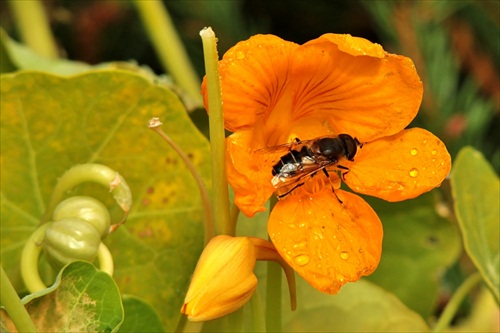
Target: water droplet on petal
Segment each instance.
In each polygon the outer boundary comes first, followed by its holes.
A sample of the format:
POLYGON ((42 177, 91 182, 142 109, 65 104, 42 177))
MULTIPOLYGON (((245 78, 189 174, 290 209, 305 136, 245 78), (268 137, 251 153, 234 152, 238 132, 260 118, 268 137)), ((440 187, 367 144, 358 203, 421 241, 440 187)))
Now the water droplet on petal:
POLYGON ((418 150, 415 148, 414 148, 410 150, 410 154, 413 156, 416 156, 418 154, 418 150))
POLYGON ((418 169, 414 168, 409 171, 409 175, 414 178, 417 177, 419 172, 418 169))
POLYGON ((341 259, 346 260, 349 258, 349 254, 345 251, 341 252, 340 255, 341 259))
POLYGON ((437 153, 437 152, 434 148, 431 152, 432 155, 436 155, 437 153))
POLYGON ((308 255, 302 254, 293 258, 294 262, 298 265, 301 266, 305 266, 310 261, 310 257, 308 255))
POLYGON ((239 61, 240 60, 245 58, 245 54, 241 51, 238 51, 236 55, 236 57, 239 61))

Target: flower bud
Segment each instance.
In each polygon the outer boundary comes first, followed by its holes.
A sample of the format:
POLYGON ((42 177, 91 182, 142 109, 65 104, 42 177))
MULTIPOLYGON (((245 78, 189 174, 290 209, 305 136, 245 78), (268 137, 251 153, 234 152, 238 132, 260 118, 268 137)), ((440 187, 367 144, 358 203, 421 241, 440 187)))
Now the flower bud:
POLYGON ((203 252, 198 262, 182 308, 181 312, 187 315, 189 320, 197 322, 210 320, 224 316, 241 308, 251 297, 257 286, 257 279, 253 272, 256 261, 255 248, 251 241, 244 237, 233 237, 221 235, 210 240, 203 252))
POLYGON ((56 270, 71 262, 78 260, 82 260, 91 262, 96 258, 101 240, 99 233, 92 225, 78 218, 68 218, 64 220, 52 222, 45 232, 44 245, 44 249, 50 263, 56 270))
POLYGON ((67 199, 58 204, 54 211, 53 218, 54 221, 59 221, 68 218, 78 218, 92 225, 100 234, 101 238, 104 238, 110 231, 111 218, 107 209, 101 202, 91 197, 85 196, 75 196, 67 199))

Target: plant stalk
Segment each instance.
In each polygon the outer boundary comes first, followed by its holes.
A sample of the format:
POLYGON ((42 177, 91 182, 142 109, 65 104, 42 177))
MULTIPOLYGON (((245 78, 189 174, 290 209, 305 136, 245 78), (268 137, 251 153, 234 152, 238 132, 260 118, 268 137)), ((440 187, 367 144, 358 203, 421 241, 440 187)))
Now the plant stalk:
POLYGON ((2 266, 0 264, 0 275, 0 282, 1 287, 0 298, 3 305, 6 309, 16 328, 20 332, 38 332, 33 322, 26 309, 19 298, 17 293, 12 284, 8 278, 2 266))
POLYGON ((164 132, 160 128, 161 123, 158 118, 153 118, 150 122, 149 128, 156 132, 159 135, 172 147, 185 164, 191 173, 198 186, 202 202, 204 214, 205 214, 205 237, 204 242, 206 246, 210 239, 214 237, 215 231, 214 215, 213 212, 209 194, 201 176, 192 162, 183 150, 164 132))
POLYGON ((15 18, 15 22, 19 31, 22 41, 29 47, 37 53, 45 57, 52 59, 58 58, 58 50, 57 45, 51 31, 42 1, 34 0, 26 0, 22 1, 16 0, 10 0, 9 4, 15 18))
POLYGON ((477 272, 467 278, 463 283, 456 291, 446 306, 444 310, 433 329, 433 332, 442 332, 446 330, 451 322, 457 311, 460 305, 469 292, 482 280, 480 273, 477 272))
POLYGON ((218 227, 217 234, 224 234, 234 236, 234 228, 231 223, 231 219, 229 209, 229 200, 228 185, 226 176, 225 159, 225 135, 221 87, 218 66, 218 57, 216 41, 216 36, 210 27, 202 30, 200 34, 203 44, 205 65, 208 93, 208 103, 209 115, 210 137, 212 160, 213 204, 214 217, 218 227))
POLYGON ((144 25, 156 51, 166 71, 170 73, 179 86, 187 93, 193 105, 188 105, 188 110, 190 110, 203 105, 200 90, 200 81, 190 61, 187 53, 177 32, 170 16, 162 1, 156 0, 135 0, 134 2, 142 19, 144 25))

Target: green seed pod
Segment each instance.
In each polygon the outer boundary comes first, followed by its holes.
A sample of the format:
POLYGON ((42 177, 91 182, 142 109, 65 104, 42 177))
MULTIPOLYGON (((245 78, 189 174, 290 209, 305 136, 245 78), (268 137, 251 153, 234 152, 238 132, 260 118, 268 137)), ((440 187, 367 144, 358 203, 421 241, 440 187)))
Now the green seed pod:
POLYGON ((80 219, 74 218, 68 218, 64 220, 52 222, 45 232, 45 236, 43 244, 45 252, 52 266, 58 270, 68 263, 78 260, 82 260, 91 262, 95 259, 101 242, 101 238, 94 226, 80 219))
POLYGON ((108 235, 110 228, 110 216, 106 207, 99 201, 91 197, 83 196, 74 196, 76 197, 71 197, 61 202, 55 209, 53 216, 53 221, 59 221, 68 218, 78 218, 83 220, 94 226, 102 238, 106 237, 108 235))

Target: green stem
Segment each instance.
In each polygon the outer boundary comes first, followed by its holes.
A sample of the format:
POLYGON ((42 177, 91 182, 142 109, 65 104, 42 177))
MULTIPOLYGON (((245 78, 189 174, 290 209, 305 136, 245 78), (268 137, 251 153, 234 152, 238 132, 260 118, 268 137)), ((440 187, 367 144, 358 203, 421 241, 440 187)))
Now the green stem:
POLYGON ((211 150, 212 158, 212 167, 213 197, 217 200, 213 200, 215 219, 218 223, 218 233, 234 236, 234 228, 231 224, 229 208, 229 198, 225 164, 225 137, 221 87, 218 66, 218 57, 216 41, 216 37, 211 28, 205 28, 200 33, 203 45, 208 95, 208 102, 211 150))
POLYGON ((240 211, 239 207, 233 202, 230 213, 230 224, 227 229, 230 235, 236 235, 236 230, 237 222, 239 217, 240 211))
MULTIPOLYGON (((23 281, 30 292, 33 293, 47 288, 47 287, 41 278, 38 269, 38 263, 41 252, 46 230, 51 224, 49 223, 45 223, 35 230, 26 243, 22 251, 21 258, 21 274, 23 281)), ((101 242, 97 255, 100 270, 105 272, 112 276, 114 272, 114 267, 113 258, 109 250, 105 244, 101 242)))
MULTIPOLYGON (((267 332, 282 332, 282 307, 281 300, 282 302, 281 287, 281 276, 282 272, 280 266, 273 262, 269 261, 267 264, 266 308, 266 326, 267 332)), ((269 211, 272 211, 278 200, 275 196, 272 196, 270 200, 270 206, 269 211)), ((291 308, 295 308, 293 304, 291 308)))
POLYGON ((480 273, 476 271, 476 273, 468 277, 463 283, 456 291, 446 306, 444 310, 433 329, 433 332, 441 332, 445 331, 448 327, 451 321, 455 315, 460 305, 466 296, 471 290, 474 287, 482 280, 480 273))
POLYGON ((4 270, 2 265, 0 265, 1 272, 0 281, 1 288, 0 297, 1 302, 5 308, 13 322, 18 332, 38 332, 33 322, 26 309, 19 298, 17 293, 4 270))
POLYGON ((163 132, 159 126, 162 124, 158 118, 152 118, 149 124, 149 128, 151 129, 161 136, 175 151, 185 164, 191 173, 198 186, 205 216, 205 246, 209 241, 210 239, 214 237, 215 229, 214 217, 209 195, 208 191, 201 176, 192 162, 184 152, 167 134, 163 132))
POLYGON ((111 253, 107 247, 103 242, 101 242, 98 249, 97 258, 99 264, 99 268, 100 270, 105 272, 111 276, 113 276, 114 270, 114 263, 113 258, 111 253))
POLYGON ((255 332, 266 332, 265 318, 264 315, 263 309, 263 305, 259 290, 257 289, 251 299, 250 302, 252 313, 252 323, 253 327, 252 331, 255 332))
POLYGON ((11 0, 9 3, 15 18, 15 22, 20 33, 21 38, 24 43, 37 53, 45 57, 54 59, 58 57, 58 51, 57 46, 51 31, 42 1, 34 0, 25 1, 11 0))
POLYGON ((276 263, 271 261, 267 263, 267 275, 266 298, 266 326, 267 332, 282 332, 282 317, 281 319, 282 308, 281 299, 282 301, 281 292, 281 277, 282 271, 280 266, 276 263))
POLYGON ((87 182, 94 182, 102 185, 108 188, 113 194, 114 198, 125 214, 124 221, 130 209, 132 202, 132 196, 129 186, 120 174, 114 170, 104 165, 91 163, 74 166, 65 172, 58 182, 53 192, 46 212, 42 219, 42 223, 49 222, 52 218, 53 211, 68 191, 81 184, 87 182))
POLYGON ((28 290, 32 293, 42 290, 47 288, 41 279, 38 270, 38 261, 42 247, 46 229, 50 226, 50 222, 42 225, 31 234, 22 251, 21 258, 21 276, 28 290))
POLYGON ((183 88, 190 98, 193 105, 188 107, 189 110, 203 105, 200 92, 200 81, 190 61, 182 42, 177 33, 175 27, 169 14, 162 2, 158 0, 154 1, 135 0, 134 2, 142 19, 144 25, 164 67, 172 76, 179 86, 183 88))

